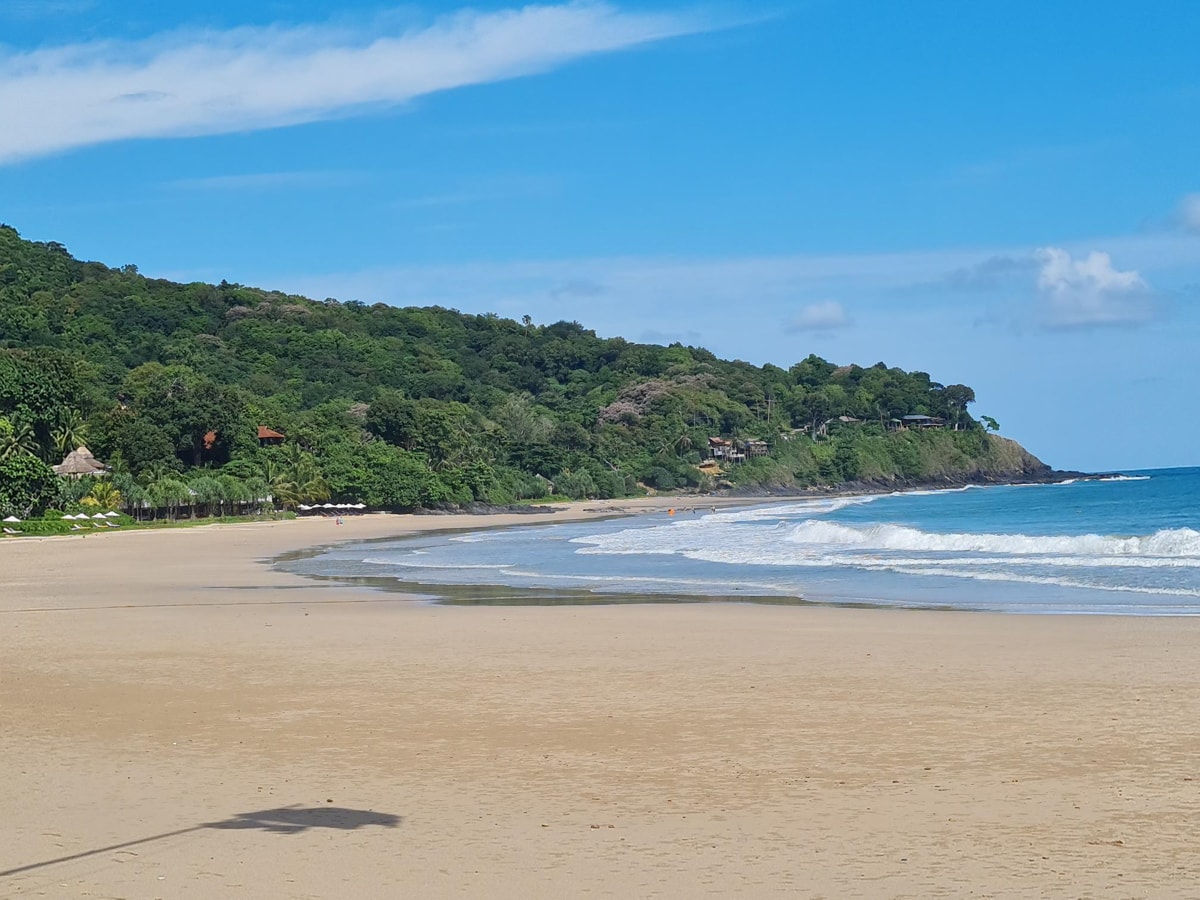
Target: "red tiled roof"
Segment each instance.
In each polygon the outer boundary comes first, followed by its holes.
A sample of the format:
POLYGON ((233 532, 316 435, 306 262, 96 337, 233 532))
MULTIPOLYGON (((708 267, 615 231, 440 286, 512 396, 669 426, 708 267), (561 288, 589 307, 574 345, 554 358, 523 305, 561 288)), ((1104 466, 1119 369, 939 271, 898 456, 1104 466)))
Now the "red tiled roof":
POLYGON ((259 425, 258 428, 258 437, 260 440, 269 439, 284 439, 286 436, 266 426, 259 425))

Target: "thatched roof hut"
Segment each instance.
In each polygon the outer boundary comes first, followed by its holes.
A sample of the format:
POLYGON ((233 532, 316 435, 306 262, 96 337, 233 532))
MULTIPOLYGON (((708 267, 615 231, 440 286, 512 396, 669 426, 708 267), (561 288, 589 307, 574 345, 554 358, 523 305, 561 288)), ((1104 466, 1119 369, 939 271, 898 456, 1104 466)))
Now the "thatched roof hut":
POLYGON ((96 459, 86 447, 82 446, 67 455, 61 463, 53 467, 55 473, 63 477, 74 478, 78 479, 84 476, 103 476, 109 474, 109 467, 96 459))

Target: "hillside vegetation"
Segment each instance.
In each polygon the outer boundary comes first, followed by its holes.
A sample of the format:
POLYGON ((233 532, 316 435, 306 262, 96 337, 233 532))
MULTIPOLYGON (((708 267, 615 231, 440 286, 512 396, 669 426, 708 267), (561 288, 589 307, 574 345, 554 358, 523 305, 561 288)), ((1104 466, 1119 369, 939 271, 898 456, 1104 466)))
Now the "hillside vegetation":
POLYGON ((722 360, 700 347, 648 345, 599 336, 574 321, 544 325, 440 308, 406 308, 307 298, 233 284, 180 284, 73 258, 61 244, 24 241, 14 229, 0 225, 0 510, 21 512, 78 502, 82 491, 117 491, 124 505, 155 508, 204 503, 214 509, 270 494, 277 505, 340 499, 399 509, 438 503, 505 503, 557 493, 573 497, 620 497, 650 489, 710 489, 720 485, 806 487, 866 481, 908 483, 1029 476, 1045 468, 1017 447, 990 434, 967 412, 973 390, 888 366, 838 366, 812 355, 788 369, 722 360), (102 486, 55 479, 46 467, 84 443, 115 473, 102 486), (769 456, 700 469, 712 436, 766 440, 769 456), (896 419, 919 414, 943 419, 945 428, 895 430, 896 419), (286 436, 259 444, 259 425, 286 436))

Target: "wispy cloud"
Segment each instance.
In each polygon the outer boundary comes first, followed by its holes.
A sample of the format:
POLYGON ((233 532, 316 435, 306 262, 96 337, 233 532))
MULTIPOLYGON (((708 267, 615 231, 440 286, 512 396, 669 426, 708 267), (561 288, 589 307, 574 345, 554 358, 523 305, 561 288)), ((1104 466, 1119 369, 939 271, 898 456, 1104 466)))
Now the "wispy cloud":
POLYGON ((1200 233, 1200 193, 1192 193, 1184 197, 1179 204, 1175 219, 1179 226, 1185 230, 1200 233))
POLYGON ((512 175, 508 176, 497 176, 468 183, 452 190, 403 198, 395 201, 395 208, 417 210, 470 205, 480 203, 517 198, 527 199, 532 197, 549 196, 557 193, 560 187, 560 179, 552 175, 512 175))
POLYGON ((841 304, 830 299, 805 306, 794 316, 785 323, 784 330, 790 333, 809 331, 828 331, 843 328, 851 324, 850 318, 841 304))
POLYGON ((1019 333, 1097 330, 1095 326, 1143 323, 1168 310, 1187 313, 1178 288, 1200 277, 1200 241, 1182 234, 1066 242, 1043 257, 1036 248, 1002 247, 826 256, 799 255, 701 258, 639 256, 411 264, 348 272, 305 275, 267 271, 233 273, 239 281, 274 285, 311 296, 411 305, 437 305, 515 317, 529 314, 539 321, 577 319, 603 334, 680 333, 682 323, 709 343, 740 355, 749 351, 729 345, 734 331, 749 330, 763 347, 791 340, 788 323, 818 342, 839 333, 837 308, 827 305, 836 296, 847 319, 852 308, 855 341, 868 333, 885 333, 895 323, 926 319, 932 331, 953 320, 1019 333), (988 283, 998 281, 994 291, 950 290, 950 282, 988 283), (1113 255, 1090 256, 1094 246, 1102 246, 1113 255))
POLYGON ((552 286, 549 290, 549 295, 552 299, 569 301, 573 300, 595 298, 605 294, 607 290, 606 286, 598 282, 584 279, 574 279, 552 286))
POLYGON ((261 273, 268 283, 283 283, 313 295, 412 304, 454 305, 466 297, 499 313, 521 315, 525 303, 568 299, 590 304, 603 295, 605 311, 622 307, 643 312, 649 309, 696 314, 707 308, 724 318, 731 307, 744 305, 750 297, 760 309, 778 309, 781 318, 794 315, 798 304, 819 302, 823 296, 869 293, 876 296, 914 284, 929 282, 981 259, 978 251, 950 251, 915 253, 826 256, 765 256, 697 258, 641 256, 406 265, 348 273, 300 277, 277 273, 261 273))
POLYGON ((993 290, 1012 285, 1014 281, 1029 277, 1039 266, 1034 256, 993 255, 969 266, 953 270, 944 279, 944 286, 955 290, 982 291, 993 290))
POLYGON ((87 11, 95 5, 95 0, 0 0, 0 18, 15 20, 29 20, 77 14, 87 11))
POLYGON ((214 175, 173 180, 165 183, 168 188, 183 190, 208 191, 266 191, 282 189, 343 187, 361 180, 363 176, 359 173, 344 171, 310 170, 214 175))
POLYGON ((1118 270, 1108 253, 1094 251, 1078 259, 1064 249, 1049 247, 1038 250, 1035 255, 1040 265, 1037 280, 1037 288, 1046 303, 1042 311, 1044 325, 1054 328, 1085 328, 1139 324, 1148 321, 1154 315, 1154 297, 1148 285, 1137 270, 1118 270))
MULTIPOLYGON (((520 311, 523 303, 571 298, 590 303, 603 294, 605 310, 626 303, 631 311, 660 308, 693 313, 712 308, 722 317, 751 297, 759 310, 779 310, 781 320, 796 315, 797 308, 835 296, 878 307, 903 304, 944 307, 962 305, 946 288, 948 281, 986 278, 979 273, 1012 272, 1003 278, 1008 294, 1028 298, 1038 292, 1037 279, 1046 265, 1035 248, 979 248, 900 253, 710 257, 628 256, 397 265, 346 273, 300 275, 275 272, 256 273, 264 283, 279 284, 314 295, 411 304, 453 305, 466 298, 499 312, 520 311)), ((1112 247, 1113 253, 1135 269, 1167 269, 1178 272, 1200 272, 1200 242, 1180 236, 1157 240, 1112 238, 1089 242, 1112 247)), ((1067 243, 1056 249, 1072 258, 1088 258, 1089 246, 1067 243)))
POLYGON ((692 330, 680 332, 676 331, 666 331, 655 329, 647 329, 637 335, 637 341, 644 343, 666 345, 678 343, 694 345, 702 341, 702 336, 699 332, 692 330))
POLYGON ((1015 148, 991 158, 964 163, 950 170, 949 181, 960 184, 979 183, 1019 174, 1032 170, 1063 166, 1093 155, 1123 149, 1128 142, 1112 139, 1101 139, 1092 142, 1075 144, 1032 146, 1015 148))
POLYGON ((492 12, 463 11, 405 31, 381 34, 377 27, 293 26, 160 34, 141 41, 80 43, 19 53, 0 53, 0 164, 78 147, 122 139, 208 135, 271 128, 375 111, 436 92, 539 73, 589 55, 620 50, 729 25, 697 12, 628 12, 603 2, 573 2, 559 5, 534 5, 492 12))

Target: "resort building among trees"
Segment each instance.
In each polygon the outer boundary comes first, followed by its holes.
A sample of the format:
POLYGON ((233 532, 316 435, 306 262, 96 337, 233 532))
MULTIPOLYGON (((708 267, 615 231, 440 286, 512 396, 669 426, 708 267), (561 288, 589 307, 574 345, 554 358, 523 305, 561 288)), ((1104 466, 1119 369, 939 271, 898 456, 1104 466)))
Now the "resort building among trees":
POLYGON ((108 475, 110 471, 109 467, 95 458, 86 446, 81 446, 68 454, 60 464, 53 466, 54 473, 62 477, 77 479, 87 476, 98 477, 108 475))

